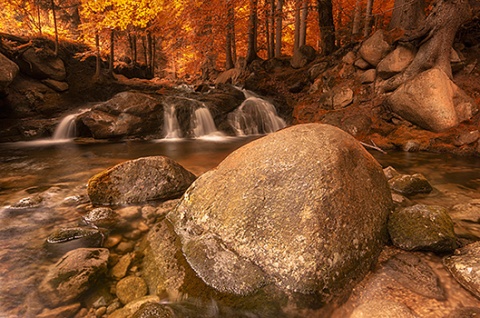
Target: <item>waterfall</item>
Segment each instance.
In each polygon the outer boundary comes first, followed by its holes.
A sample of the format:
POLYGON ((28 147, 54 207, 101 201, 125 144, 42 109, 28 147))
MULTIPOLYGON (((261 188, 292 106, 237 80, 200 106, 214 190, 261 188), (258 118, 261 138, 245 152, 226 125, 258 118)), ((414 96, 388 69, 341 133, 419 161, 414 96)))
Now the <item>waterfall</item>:
POLYGON ((272 133, 287 126, 284 120, 278 116, 275 108, 273 104, 263 99, 248 91, 243 91, 246 99, 236 110, 229 115, 229 122, 235 131, 237 136, 264 134, 272 133))
POLYGON ((166 107, 165 106, 164 121, 164 127, 165 139, 178 139, 182 137, 182 134, 178 120, 176 116, 176 110, 174 105, 173 104, 166 107))
POLYGON ((75 137, 76 137, 76 119, 78 115, 79 114, 70 114, 72 115, 68 115, 61 120, 59 124, 56 128, 53 134, 52 139, 55 140, 60 140, 71 139, 75 137))
POLYGON ((214 121, 210 112, 207 107, 201 107, 196 109, 194 113, 192 118, 192 122, 193 132, 195 137, 214 136, 224 136, 224 134, 217 130, 214 121))

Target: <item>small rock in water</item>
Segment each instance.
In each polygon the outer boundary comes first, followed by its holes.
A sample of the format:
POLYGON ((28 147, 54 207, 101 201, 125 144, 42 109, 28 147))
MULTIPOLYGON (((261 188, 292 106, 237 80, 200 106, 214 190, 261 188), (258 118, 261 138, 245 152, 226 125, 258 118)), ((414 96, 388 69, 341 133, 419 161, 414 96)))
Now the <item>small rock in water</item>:
POLYGON ((83 219, 87 225, 92 225, 97 227, 108 228, 108 229, 113 228, 118 224, 119 220, 119 215, 110 208, 106 207, 100 207, 92 210, 87 213, 87 215, 83 217, 83 219))
POLYGON ((46 240, 46 247, 48 251, 54 254, 60 255, 77 248, 96 247, 102 246, 105 236, 100 230, 92 228, 73 227, 75 228, 63 228, 53 231, 46 240))
POLYGON ((111 270, 111 276, 117 279, 121 279, 121 278, 125 277, 132 260, 132 258, 130 254, 124 254, 120 259, 111 270))
POLYGON ((420 193, 430 193, 433 189, 427 179, 421 174, 417 173, 412 175, 404 175, 396 176, 390 179, 389 182, 391 189, 403 195, 412 195, 420 193))
POLYGON ((390 258, 389 260, 384 263, 383 270, 389 275, 409 290, 413 291, 423 296, 439 300, 445 300, 446 298, 445 291, 440 283, 439 278, 429 265, 421 259, 413 254, 409 253, 399 253, 390 258))
POLYGON ((170 308, 161 304, 157 303, 146 303, 141 306, 139 310, 138 309, 132 317, 133 318, 171 318, 175 317, 175 316, 170 308))
POLYGON ((126 304, 130 302, 146 295, 148 291, 147 286, 145 282, 142 278, 134 276, 129 276, 124 278, 117 283, 116 288, 116 294, 120 301, 124 304, 126 304))
POLYGON ((468 290, 478 298, 480 299, 480 257, 479 259, 480 251, 480 242, 475 242, 455 251, 455 255, 444 258, 444 265, 452 275, 464 288, 468 290))
POLYGON ((391 215, 388 222, 388 230, 391 238, 394 245, 405 250, 426 250, 440 253, 453 251, 456 247, 456 239, 452 221, 445 208, 438 206, 430 206, 418 204, 413 206, 396 210, 391 215))

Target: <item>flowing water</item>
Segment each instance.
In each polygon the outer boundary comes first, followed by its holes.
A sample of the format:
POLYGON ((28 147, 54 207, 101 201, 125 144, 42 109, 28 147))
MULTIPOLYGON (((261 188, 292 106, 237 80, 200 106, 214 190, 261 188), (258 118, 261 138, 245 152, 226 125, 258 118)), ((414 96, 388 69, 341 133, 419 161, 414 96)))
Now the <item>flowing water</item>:
MULTIPOLYGON (((32 293, 47 270, 54 261, 45 254, 43 245, 47 236, 56 228, 77 223, 80 215, 69 202, 77 200, 85 191, 86 182, 94 174, 123 161, 140 157, 156 155, 165 155, 175 160, 197 175, 213 168, 232 151, 255 138, 232 138, 217 142, 198 139, 173 142, 148 142, 132 141, 113 143, 78 141, 58 144, 42 142, 38 143, 17 143, 0 145, 0 238, 2 248, 0 254, 0 317, 17 317, 18 308, 28 306, 32 293)), ((423 173, 431 182, 436 189, 433 193, 419 198, 420 202, 450 206, 480 197, 480 161, 475 158, 460 158, 448 155, 417 153, 393 153, 385 154, 373 153, 383 166, 393 165, 400 173, 423 173)))

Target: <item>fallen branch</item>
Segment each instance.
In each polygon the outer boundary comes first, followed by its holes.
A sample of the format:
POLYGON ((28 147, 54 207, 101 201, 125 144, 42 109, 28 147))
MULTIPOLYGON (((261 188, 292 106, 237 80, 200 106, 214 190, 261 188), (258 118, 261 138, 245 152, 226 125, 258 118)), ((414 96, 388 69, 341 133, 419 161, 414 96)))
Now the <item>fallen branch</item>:
POLYGON ((364 147, 376 150, 384 154, 387 154, 387 152, 386 152, 380 148, 371 140, 371 143, 374 145, 367 144, 363 142, 360 141, 360 142, 364 147))

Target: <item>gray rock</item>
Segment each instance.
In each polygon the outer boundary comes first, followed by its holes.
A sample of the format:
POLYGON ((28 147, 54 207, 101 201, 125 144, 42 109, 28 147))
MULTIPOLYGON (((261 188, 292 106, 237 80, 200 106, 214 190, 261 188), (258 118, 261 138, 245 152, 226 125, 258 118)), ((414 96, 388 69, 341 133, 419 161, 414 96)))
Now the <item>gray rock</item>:
POLYGON ((166 200, 175 198, 181 196, 184 192, 196 178, 193 174, 174 161, 166 157, 160 156, 152 156, 124 162, 115 166, 92 177, 88 182, 88 194, 93 204, 98 205, 112 205, 127 204, 145 202, 149 200, 166 200))
POLYGON ((438 206, 430 206, 419 204, 413 206, 399 209, 391 214, 388 223, 388 230, 393 244, 398 247, 405 250, 426 250, 436 252, 452 252, 456 247, 456 239, 453 227, 453 223, 445 208, 438 206))
POLYGON ((415 53, 410 49, 400 45, 394 50, 388 54, 385 58, 381 60, 377 66, 377 71, 379 76, 383 79, 387 79, 401 72, 411 63, 415 56, 415 53))
POLYGON ((141 277, 133 276, 129 276, 122 279, 117 283, 116 288, 116 294, 119 299, 121 303, 126 304, 137 299, 147 295, 148 290, 145 281, 141 277))
POLYGON ((118 138, 126 136, 136 136, 155 133, 160 129, 160 124, 163 118, 163 107, 160 101, 146 94, 137 92, 128 91, 117 94, 111 99, 95 106, 90 110, 80 115, 77 120, 82 122, 91 133, 94 138, 102 139, 109 138, 118 138))
POLYGON ((446 300, 445 290, 441 284, 438 276, 426 262, 413 254, 409 253, 400 253, 393 256, 383 264, 383 270, 389 275, 406 288, 420 295, 430 298, 440 300, 446 300))
POLYGON ((60 58, 54 56, 53 52, 44 48, 40 50, 33 47, 30 47, 22 53, 21 58, 19 61, 20 67, 23 72, 37 79, 44 79, 49 78, 58 81, 62 81, 66 79, 66 71, 64 63, 60 58))
POLYGON ((366 61, 371 65, 376 66, 388 52, 390 48, 389 44, 384 40, 384 35, 382 30, 378 30, 369 38, 363 42, 360 48, 359 53, 362 59, 366 61))
POLYGON ((0 53, 0 92, 4 90, 10 85, 17 75, 19 71, 19 68, 16 63, 15 63, 0 53))
POLYGON ((477 256, 480 255, 480 242, 475 242, 455 251, 455 255, 444 258, 444 265, 456 280, 466 289, 478 298, 480 298, 480 258, 477 256))
POLYGON ((425 129, 437 132, 442 131, 456 126, 461 122, 470 118, 478 111, 474 101, 470 98, 457 86, 452 82, 444 72, 439 69, 434 68, 419 74, 411 80, 404 83, 398 88, 387 98, 386 103, 391 110, 405 119, 425 129))
POLYGON ((393 178, 389 179, 389 183, 392 190, 400 194, 407 196, 422 193, 430 193, 433 189, 427 179, 421 174, 417 173, 412 175, 402 175, 394 176, 393 178))
POLYGON ((350 318, 411 318, 418 318, 419 316, 415 314, 412 310, 405 305, 401 303, 385 300, 373 300, 365 303, 356 308, 355 309, 350 316, 350 318))
POLYGON ((350 135, 335 127, 318 124, 307 124, 294 126, 254 141, 232 153, 215 169, 208 172, 195 181, 185 194, 177 209, 168 215, 182 241, 182 250, 188 262, 205 283, 220 290, 235 293, 245 293, 253 290, 265 282, 272 283, 285 292, 297 292, 303 294, 318 293, 323 300, 352 288, 353 284, 366 274, 383 246, 386 220, 392 206, 391 195, 381 167, 365 149, 350 135), (246 275, 249 267, 251 272, 249 285, 228 285, 238 281, 238 273, 232 272, 230 262, 240 265, 242 275, 246 275), (214 264, 210 267, 205 266, 205 262, 214 264), (363 180, 361 187, 356 180, 363 180))
POLYGON ((39 293, 41 297, 49 307, 55 307, 61 304, 69 303, 76 299, 91 287, 101 275, 106 272, 109 253, 108 249, 100 248, 80 248, 71 251, 64 255, 56 264, 52 266, 44 279, 39 286, 39 293))
POLYGON ((354 94, 352 90, 348 87, 344 87, 340 88, 334 89, 333 94, 333 108, 336 109, 340 109, 345 107, 349 105, 353 102, 353 98, 354 94))

